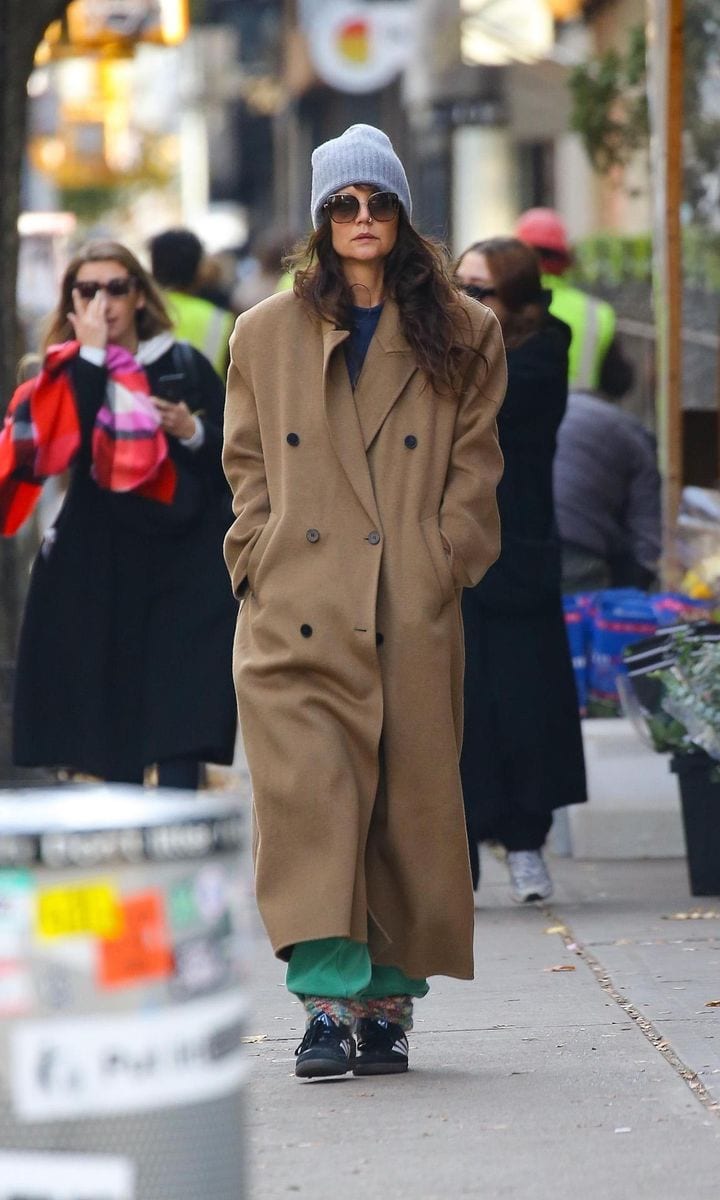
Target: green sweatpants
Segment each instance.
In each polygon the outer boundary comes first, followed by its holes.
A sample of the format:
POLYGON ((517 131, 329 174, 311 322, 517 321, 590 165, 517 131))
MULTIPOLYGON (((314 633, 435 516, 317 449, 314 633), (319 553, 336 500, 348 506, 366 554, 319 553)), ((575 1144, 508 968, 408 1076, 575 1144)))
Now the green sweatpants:
POLYGON ((331 998, 379 999, 399 995, 421 998, 427 994, 429 987, 426 979, 410 979, 397 967, 373 964, 366 944, 339 937, 333 937, 299 943, 294 946, 287 969, 286 984, 289 991, 299 996, 315 996, 331 998))

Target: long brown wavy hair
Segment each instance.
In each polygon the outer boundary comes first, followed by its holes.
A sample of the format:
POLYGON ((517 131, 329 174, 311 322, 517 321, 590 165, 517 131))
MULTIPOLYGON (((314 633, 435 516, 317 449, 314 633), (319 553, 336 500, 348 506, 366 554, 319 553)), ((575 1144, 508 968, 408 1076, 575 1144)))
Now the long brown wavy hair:
POLYGON ((504 312, 498 313, 507 349, 516 347, 542 326, 547 310, 547 303, 543 292, 537 256, 533 249, 518 239, 509 237, 498 237, 476 242, 469 247, 457 258, 454 269, 456 273, 465 256, 470 253, 481 253, 487 262, 494 290, 503 307, 504 312))
MULTIPOLYGON (((462 388, 463 370, 467 364, 471 333, 470 317, 461 300, 459 290, 450 277, 442 247, 417 233, 401 208, 396 242, 384 263, 385 292, 397 302, 401 329, 435 392, 458 396, 462 388)), ((293 292, 315 316, 329 320, 342 330, 352 328, 352 295, 342 270, 341 260, 333 248, 330 222, 327 216, 321 225, 285 262, 286 268, 294 271, 293 292)))
POLYGON ((145 340, 161 332, 172 329, 173 325, 161 293, 153 278, 130 250, 120 243, 108 240, 90 242, 78 251, 68 265, 62 280, 58 304, 49 318, 43 341, 43 351, 50 345, 70 340, 75 336, 66 314, 73 309, 72 289, 81 265, 91 262, 116 261, 125 268, 145 297, 145 306, 136 311, 136 327, 139 340, 145 340))

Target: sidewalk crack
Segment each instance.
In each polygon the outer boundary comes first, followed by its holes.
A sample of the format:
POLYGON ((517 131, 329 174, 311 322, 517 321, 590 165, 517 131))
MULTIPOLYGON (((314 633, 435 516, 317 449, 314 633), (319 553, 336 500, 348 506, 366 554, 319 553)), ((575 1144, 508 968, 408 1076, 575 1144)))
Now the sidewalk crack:
POLYGON ((568 949, 583 960, 594 975, 597 983, 636 1025, 654 1048, 683 1080, 695 1098, 714 1116, 720 1118, 720 1103, 707 1089, 697 1074, 681 1060, 666 1037, 658 1030, 651 1020, 626 997, 619 992, 606 968, 575 935, 565 919, 549 906, 537 906, 551 922, 563 926, 563 932, 559 934, 568 949))

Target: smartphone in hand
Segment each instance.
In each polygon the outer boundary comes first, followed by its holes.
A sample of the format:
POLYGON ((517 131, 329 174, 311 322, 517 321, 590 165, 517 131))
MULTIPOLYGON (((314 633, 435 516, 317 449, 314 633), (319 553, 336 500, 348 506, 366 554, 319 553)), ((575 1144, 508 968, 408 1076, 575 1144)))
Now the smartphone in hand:
POLYGON ((154 389, 155 394, 160 398, 173 402, 180 402, 184 400, 187 389, 187 384, 184 374, 180 373, 168 374, 159 376, 154 389))

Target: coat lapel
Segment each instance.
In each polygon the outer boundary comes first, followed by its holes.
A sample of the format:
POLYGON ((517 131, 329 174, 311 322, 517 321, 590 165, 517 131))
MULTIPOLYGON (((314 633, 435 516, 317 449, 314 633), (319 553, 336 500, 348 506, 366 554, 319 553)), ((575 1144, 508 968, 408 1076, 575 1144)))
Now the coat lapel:
POLYGON ((363 436, 364 447, 367 452, 388 415, 410 378, 417 368, 415 357, 401 330, 397 305, 392 299, 386 299, 378 327, 372 340, 359 378, 354 397, 363 436))
POLYGON ((343 354, 334 352, 349 335, 347 330, 337 330, 328 322, 323 322, 323 390, 325 417, 331 441, 351 485, 373 525, 378 526, 380 522, 355 402, 343 354))

